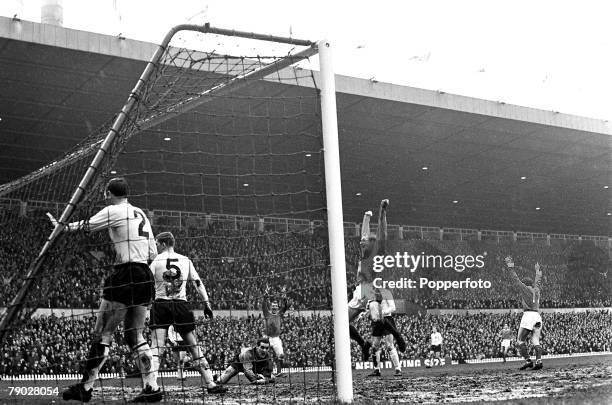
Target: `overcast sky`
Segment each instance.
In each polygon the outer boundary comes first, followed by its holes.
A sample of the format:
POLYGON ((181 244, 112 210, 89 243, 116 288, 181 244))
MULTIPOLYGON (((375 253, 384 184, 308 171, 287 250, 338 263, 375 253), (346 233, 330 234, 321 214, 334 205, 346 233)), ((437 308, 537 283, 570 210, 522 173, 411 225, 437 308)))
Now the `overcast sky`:
MULTIPOLYGON (((125 37, 158 43, 171 26, 185 22, 198 23, 210 22, 214 26, 316 40, 326 38, 334 43, 335 73, 474 97, 602 119, 612 120, 612 2, 601 1, 445 0, 396 1, 326 0, 297 1, 163 0, 63 0, 65 27, 115 35, 121 32, 125 37)), ((0 15, 11 16, 18 12, 22 19, 40 21, 40 0, 1 0, 0 15)))

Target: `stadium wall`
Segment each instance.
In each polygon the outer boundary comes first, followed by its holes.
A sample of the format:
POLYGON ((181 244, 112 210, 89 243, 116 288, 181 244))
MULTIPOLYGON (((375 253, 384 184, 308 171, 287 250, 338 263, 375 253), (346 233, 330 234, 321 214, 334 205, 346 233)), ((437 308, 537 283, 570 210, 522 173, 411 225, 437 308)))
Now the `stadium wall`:
MULTIPOLYGON (((429 309, 422 312, 428 315, 456 315, 460 316, 486 313, 489 314, 519 314, 523 312, 521 309, 429 309)), ((86 308, 71 309, 63 308, 39 308, 33 313, 32 317, 48 316, 54 315, 59 317, 72 316, 79 316, 92 315, 96 312, 86 308)), ((612 312, 612 307, 591 307, 587 308, 547 308, 539 309, 543 313, 567 313, 602 312, 612 312)), ((262 311, 258 310, 215 310, 215 316, 224 317, 244 318, 249 317, 263 317, 262 311)), ((295 311, 291 310, 287 312, 290 315, 307 317, 316 316, 331 316, 331 310, 305 310, 295 311)), ((201 310, 194 310, 196 317, 204 317, 204 312, 201 310)), ((0 314, 4 313, 7 308, 0 308, 0 314)), ((401 314, 413 311, 399 311, 396 313, 401 314)), ((397 306, 401 309, 401 303, 397 306)))

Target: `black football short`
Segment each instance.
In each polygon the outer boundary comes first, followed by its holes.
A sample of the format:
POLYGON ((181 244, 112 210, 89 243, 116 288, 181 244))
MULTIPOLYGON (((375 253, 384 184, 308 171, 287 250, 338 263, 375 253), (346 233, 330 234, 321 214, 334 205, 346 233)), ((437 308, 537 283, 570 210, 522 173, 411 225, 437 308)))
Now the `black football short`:
POLYGON ((154 279, 152 271, 146 263, 125 263, 114 267, 112 274, 105 279, 103 290, 103 298, 110 301, 119 302, 128 306, 141 305, 146 306, 150 304, 155 295, 154 279))
POLYGON ((168 329, 170 325, 173 325, 175 330, 181 335, 191 332, 195 330, 195 317, 187 302, 183 300, 163 300, 159 299, 154 301, 150 313, 149 329, 168 329))
POLYGON ((384 321, 380 320, 376 321, 372 321, 371 326, 372 330, 371 335, 374 337, 382 337, 388 334, 384 321))
POLYGON ((183 340, 178 340, 175 345, 171 347, 171 351, 174 352, 188 351, 189 347, 187 346, 183 340))
POLYGON ((431 351, 440 353, 441 351, 441 345, 431 345, 430 348, 431 351))

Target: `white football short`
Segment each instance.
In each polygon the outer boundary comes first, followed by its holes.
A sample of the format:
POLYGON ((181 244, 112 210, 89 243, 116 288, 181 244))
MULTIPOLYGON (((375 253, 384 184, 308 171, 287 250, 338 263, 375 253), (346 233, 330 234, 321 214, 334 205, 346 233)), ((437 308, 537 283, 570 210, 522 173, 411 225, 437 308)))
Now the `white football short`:
POLYGON ((501 343, 501 347, 505 349, 506 349, 510 348, 511 342, 511 340, 509 339, 502 339, 501 343))
POLYGON ((274 351, 274 353, 278 356, 284 355, 283 347, 281 338, 279 337, 269 337, 270 346, 271 346, 274 351))
POLYGON ((373 336, 372 338, 372 342, 373 346, 376 350, 381 349, 388 351, 392 350, 395 346, 394 345, 394 339, 393 335, 389 334, 382 336, 373 336))
POLYGON ((520 327, 525 329, 532 330, 534 329, 536 324, 540 322, 540 328, 541 326, 542 320, 540 315, 538 312, 530 311, 525 311, 522 316, 520 324, 520 327))

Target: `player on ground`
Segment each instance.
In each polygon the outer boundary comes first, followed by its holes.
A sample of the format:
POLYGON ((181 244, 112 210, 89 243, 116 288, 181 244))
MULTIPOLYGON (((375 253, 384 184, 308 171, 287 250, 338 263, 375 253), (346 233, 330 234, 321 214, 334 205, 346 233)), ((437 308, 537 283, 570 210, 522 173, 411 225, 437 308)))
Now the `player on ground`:
POLYGON ((431 368, 431 360, 434 358, 439 359, 441 354, 442 349, 443 339, 442 335, 438 332, 436 326, 432 327, 432 332, 430 338, 430 349, 429 356, 430 364, 426 368, 431 368))
POLYGON ((502 330, 498 333, 498 337, 501 338, 501 349, 503 360, 503 362, 506 362, 507 353, 510 347, 512 338, 512 332, 509 327, 507 323, 504 323, 503 326, 502 330))
POLYGON ((242 371, 246 378, 253 384, 261 385, 274 382, 275 378, 272 373, 274 366, 269 350, 270 346, 269 338, 263 337, 258 339, 254 347, 242 348, 240 352, 234 360, 221 376, 218 381, 219 384, 225 384, 242 371))
MULTIPOLYGON (((104 208, 88 220, 69 223, 63 227, 66 232, 82 230, 90 232, 107 229, 115 252, 115 265, 110 276, 105 279, 102 298, 94 330, 94 336, 84 366, 83 376, 80 383, 69 387, 62 395, 64 400, 79 400, 86 403, 91 399, 94 383, 108 355, 114 332, 122 320, 124 324, 124 339, 135 355, 143 383, 143 390, 132 402, 160 402, 163 398, 163 393, 157 384, 157 373, 152 368, 152 352, 142 334, 148 307, 154 295, 154 278, 148 264, 155 258, 157 252, 150 223, 143 211, 128 202, 128 184, 124 178, 113 178, 108 183, 105 190, 105 198, 110 200, 110 205, 104 208)), ((50 213, 46 213, 55 227, 57 222, 50 213)))
POLYGON ((381 353, 383 349, 388 353, 395 370, 394 375, 401 376, 402 372, 398 353, 393 342, 394 338, 385 324, 389 323, 395 327, 395 322, 392 315, 396 309, 393 297, 391 293, 388 289, 376 289, 375 293, 376 301, 371 301, 368 305, 370 317, 372 321, 372 333, 374 353, 374 363, 375 369, 369 376, 380 376, 381 374, 379 366, 380 362, 381 353))
POLYGON ((158 370, 161 357, 165 348, 165 343, 169 326, 173 326, 183 339, 185 346, 191 355, 192 362, 203 378, 208 393, 223 393, 227 391, 224 387, 217 386, 214 382, 210 367, 201 349, 198 344, 194 333, 195 327, 195 316, 188 306, 186 288, 188 282, 192 282, 204 301, 204 313, 206 317, 212 318, 213 314, 206 289, 194 267, 190 259, 174 251, 175 239, 171 232, 163 232, 156 236, 157 247, 161 252, 155 259, 151 266, 154 274, 156 287, 155 298, 151 311, 149 328, 152 330, 154 346, 153 369, 158 370))
POLYGON ((262 309, 265 321, 265 332, 271 346, 276 356, 276 372, 275 377, 281 377, 284 357, 282 341, 280 337, 282 316, 288 310, 288 301, 285 293, 285 289, 283 286, 281 300, 274 299, 270 299, 267 288, 262 305, 262 309))
POLYGON ((542 275, 540 264, 536 262, 534 267, 535 271, 535 279, 531 279, 527 276, 522 282, 516 272, 513 258, 509 256, 505 258, 506 267, 509 271, 510 276, 519 290, 523 308, 523 312, 517 337, 517 342, 519 345, 519 351, 521 355, 525 360, 525 364, 519 369, 523 370, 531 368, 536 371, 543 368, 541 357, 542 355, 542 348, 540 344, 540 337, 542 326, 542 320, 539 311, 540 296, 541 292, 540 287, 542 275), (527 339, 531 335, 530 341, 534 348, 536 355, 536 362, 535 367, 530 357, 527 345, 527 339))

